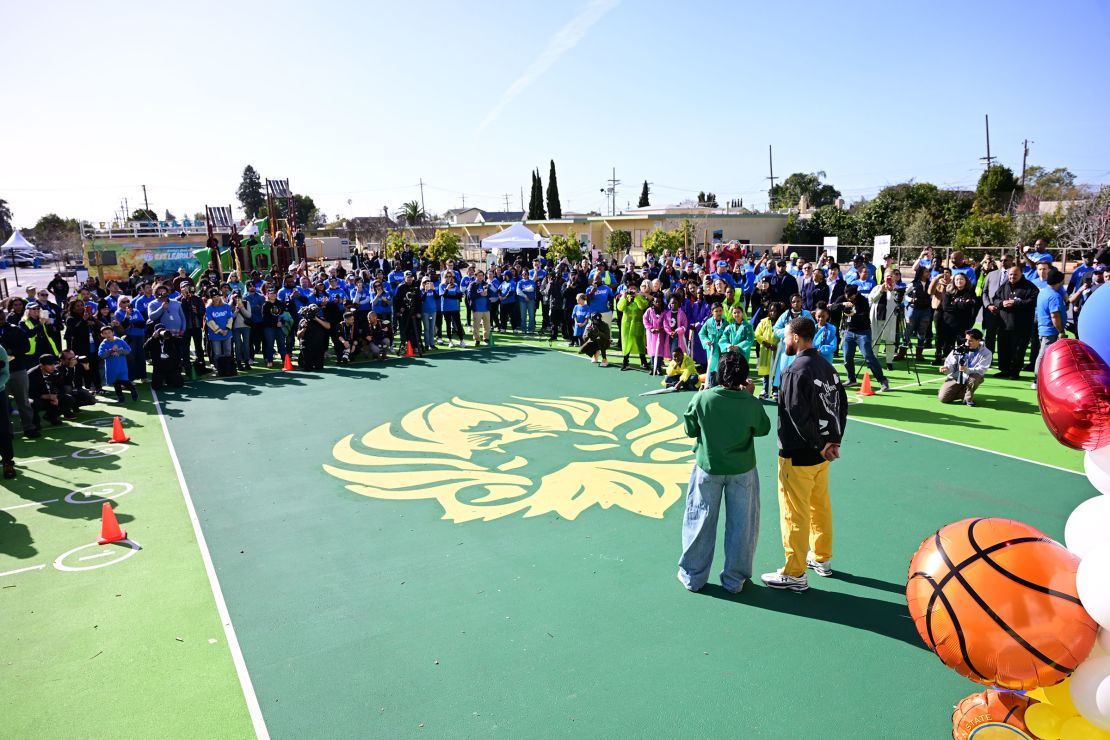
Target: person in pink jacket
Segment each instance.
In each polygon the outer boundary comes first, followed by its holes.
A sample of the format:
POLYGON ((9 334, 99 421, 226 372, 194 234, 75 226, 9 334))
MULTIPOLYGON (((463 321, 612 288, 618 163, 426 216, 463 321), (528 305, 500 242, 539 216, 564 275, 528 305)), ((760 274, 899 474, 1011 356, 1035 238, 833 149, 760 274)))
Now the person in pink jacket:
POLYGON ((664 330, 664 315, 667 313, 662 295, 655 294, 651 307, 646 310, 643 316, 643 322, 646 330, 647 342, 647 353, 651 360, 651 375, 662 375, 663 359, 670 356, 668 337, 664 330))
POLYGON ((685 355, 691 355, 687 343, 687 336, 689 328, 687 316, 681 307, 683 298, 677 294, 672 294, 669 309, 663 313, 663 327, 667 340, 663 356, 669 360, 676 349, 681 349, 685 355))

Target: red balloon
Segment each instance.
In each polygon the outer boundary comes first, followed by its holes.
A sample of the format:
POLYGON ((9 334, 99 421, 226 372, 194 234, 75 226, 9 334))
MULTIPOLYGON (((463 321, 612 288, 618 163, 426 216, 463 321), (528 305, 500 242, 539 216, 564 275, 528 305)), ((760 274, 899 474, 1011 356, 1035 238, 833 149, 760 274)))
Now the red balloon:
POLYGON ((1038 400, 1046 426, 1058 441, 1072 449, 1092 451, 1110 445, 1110 367, 1087 345, 1079 340, 1061 339, 1050 346, 1043 357, 1037 381, 1038 400))

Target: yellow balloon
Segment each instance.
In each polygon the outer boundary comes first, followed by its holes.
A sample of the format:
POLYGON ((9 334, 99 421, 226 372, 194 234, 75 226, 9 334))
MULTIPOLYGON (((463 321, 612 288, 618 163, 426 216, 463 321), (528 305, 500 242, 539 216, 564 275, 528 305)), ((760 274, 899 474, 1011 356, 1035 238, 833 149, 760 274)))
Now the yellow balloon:
POLYGON ((1056 685, 1043 688, 1046 697, 1046 701, 1052 705, 1062 716, 1067 717, 1077 716, 1079 712, 1072 701, 1069 688, 1070 684, 1070 678, 1069 678, 1056 685))
POLYGON ((1045 694, 1044 689, 1038 688, 1033 690, 1026 692, 1026 696, 1029 698, 1039 702, 1049 702, 1045 694))
POLYGON ((1059 739, 1062 740, 1104 740, 1110 737, 1110 733, 1104 732, 1091 724, 1081 716, 1076 716, 1068 719, 1061 725, 1059 739))
POLYGON ((1024 720, 1027 727, 1039 740, 1059 740, 1061 736, 1061 728, 1066 718, 1059 713, 1052 705, 1045 703, 1037 703, 1029 706, 1025 712, 1024 720))

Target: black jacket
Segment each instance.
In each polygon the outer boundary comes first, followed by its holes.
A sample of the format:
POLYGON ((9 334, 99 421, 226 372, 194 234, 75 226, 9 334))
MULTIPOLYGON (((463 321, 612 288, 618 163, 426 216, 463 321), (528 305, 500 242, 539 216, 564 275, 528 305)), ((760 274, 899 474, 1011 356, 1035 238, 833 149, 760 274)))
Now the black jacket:
POLYGON ((1008 331, 1019 330, 1031 333, 1033 325, 1033 318, 1039 293, 1038 287, 1023 276, 1017 284, 1011 284, 1008 279, 998 290, 994 304, 999 309, 998 316, 1003 328, 1008 331), (1009 308, 1003 307, 1003 301, 1012 299, 1017 302, 1009 308))
POLYGON ((789 300, 791 296, 799 292, 798 283, 794 276, 788 273, 778 274, 776 274, 770 277, 770 291, 774 301, 789 305, 789 300))
POLYGON ((811 348, 798 355, 797 359, 782 372, 778 408, 778 430, 780 457, 792 459, 795 465, 817 465, 825 459, 819 454, 827 443, 841 443, 847 419, 847 396, 839 377, 831 364, 824 359, 816 349, 811 348))

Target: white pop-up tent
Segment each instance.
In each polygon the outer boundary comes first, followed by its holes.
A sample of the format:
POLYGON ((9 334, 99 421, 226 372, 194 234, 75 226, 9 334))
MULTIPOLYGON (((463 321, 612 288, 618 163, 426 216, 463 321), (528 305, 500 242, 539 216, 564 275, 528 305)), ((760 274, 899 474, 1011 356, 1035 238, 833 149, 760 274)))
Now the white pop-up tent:
POLYGON ((19 230, 15 230, 9 238, 0 248, 0 256, 10 250, 21 251, 35 250, 34 245, 27 241, 19 230))
POLYGON ((481 244, 483 249, 500 250, 511 252, 521 251, 523 249, 538 249, 543 246, 541 237, 530 230, 521 223, 517 223, 496 234, 482 240, 481 244))

